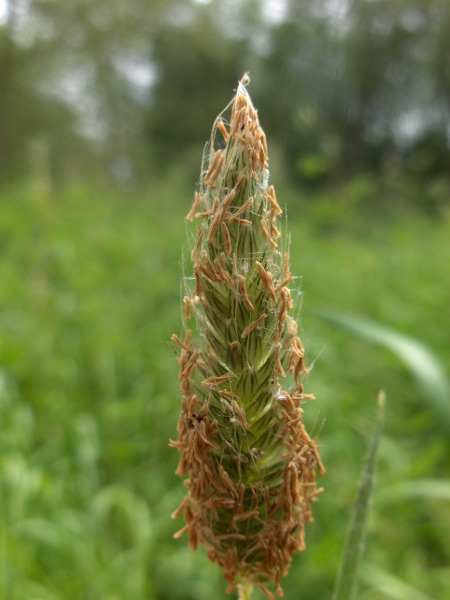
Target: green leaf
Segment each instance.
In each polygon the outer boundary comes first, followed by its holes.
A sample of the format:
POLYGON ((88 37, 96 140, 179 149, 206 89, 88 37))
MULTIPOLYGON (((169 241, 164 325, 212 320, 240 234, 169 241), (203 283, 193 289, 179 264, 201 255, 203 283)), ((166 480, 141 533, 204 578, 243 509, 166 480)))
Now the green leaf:
POLYGON ((426 594, 395 576, 380 569, 372 567, 366 567, 363 572, 363 576, 366 582, 370 583, 375 589, 383 593, 383 597, 390 598, 393 600, 432 600, 432 597, 426 594))
POLYGON ((385 347, 394 353, 403 363, 417 382, 435 414, 441 427, 448 433, 450 432, 450 387, 447 375, 439 359, 427 346, 415 339, 384 326, 359 317, 326 312, 318 313, 320 317, 373 343, 385 347))
POLYGON ((350 600, 356 597, 356 593, 358 570, 364 548, 365 531, 368 518, 375 477, 378 449, 382 434, 384 418, 385 397, 384 392, 380 392, 378 398, 377 412, 376 419, 361 477, 358 493, 348 530, 339 571, 334 590, 332 600, 350 600))
POLYGON ((402 501, 406 499, 412 499, 437 500, 450 501, 450 482, 445 480, 433 479, 417 479, 402 482, 384 488, 376 495, 377 503, 388 503, 402 501))

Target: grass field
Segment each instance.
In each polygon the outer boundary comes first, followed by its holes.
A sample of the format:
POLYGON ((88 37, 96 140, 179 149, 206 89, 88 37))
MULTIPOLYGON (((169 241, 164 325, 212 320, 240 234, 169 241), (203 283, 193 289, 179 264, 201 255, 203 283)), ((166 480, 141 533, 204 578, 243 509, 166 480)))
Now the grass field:
MULTIPOLYGON (((0 598, 7 600, 202 600, 227 598, 218 567, 210 565, 203 550, 191 553, 184 539, 174 541, 171 536, 182 525, 169 517, 183 497, 182 481, 174 475, 178 457, 167 441, 176 434, 179 404, 178 369, 169 334, 182 331, 180 300, 182 246, 187 247, 184 216, 190 207, 193 190, 177 179, 140 194, 92 190, 87 187, 45 197, 23 188, 6 190, 0 196, 0 324, 0 598)), ((450 440, 446 391, 433 399, 426 386, 427 364, 409 360, 409 371, 398 354, 325 320, 324 314, 357 315, 419 341, 432 351, 432 364, 449 372, 450 218, 430 219, 413 213, 341 217, 340 204, 301 202, 289 192, 288 197, 292 268, 302 292, 302 340, 313 368, 305 387, 318 398, 306 406, 306 422, 311 432, 319 434, 327 473, 322 482, 326 489, 315 509, 315 522, 307 528, 307 552, 297 555, 284 585, 286 600, 329 600, 372 423, 379 389, 387 390, 387 414, 359 596, 360 600, 447 600, 450 596, 450 440)))

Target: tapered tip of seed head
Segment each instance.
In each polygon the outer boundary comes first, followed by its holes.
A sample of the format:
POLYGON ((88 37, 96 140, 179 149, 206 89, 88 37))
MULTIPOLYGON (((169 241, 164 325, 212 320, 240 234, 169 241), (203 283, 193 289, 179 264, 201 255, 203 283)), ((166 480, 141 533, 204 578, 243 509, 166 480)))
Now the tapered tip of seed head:
POLYGON ((238 88, 237 93, 241 93, 247 96, 248 96, 248 93, 246 89, 250 82, 250 78, 248 73, 244 73, 243 77, 241 79, 238 84, 238 88))
POLYGON ((246 163, 250 170, 251 175, 253 179, 258 180, 259 178, 258 173, 264 172, 268 166, 268 161, 266 137, 260 125, 257 111, 254 106, 246 87, 251 80, 246 72, 240 81, 234 98, 232 102, 229 135, 232 138, 231 143, 236 144, 247 154, 246 159, 246 163))

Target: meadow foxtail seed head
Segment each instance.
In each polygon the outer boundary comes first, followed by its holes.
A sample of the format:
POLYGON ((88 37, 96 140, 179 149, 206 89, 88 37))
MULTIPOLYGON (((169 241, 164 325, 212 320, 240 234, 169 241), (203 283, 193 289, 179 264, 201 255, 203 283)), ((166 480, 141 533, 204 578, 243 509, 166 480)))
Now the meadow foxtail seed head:
POLYGON ((231 103, 215 121, 197 192, 187 219, 199 223, 192 251, 193 277, 185 278, 186 294, 184 298, 186 331, 184 339, 172 336, 180 351, 179 359, 182 405, 178 426, 178 440, 170 443, 182 454, 176 473, 187 477, 188 494, 173 516, 184 514, 186 525, 174 537, 187 533, 193 550, 199 542, 207 548, 209 558, 223 567, 230 592, 239 585, 259 587, 269 599, 273 597, 266 584, 273 582, 281 596, 280 577, 288 571, 293 552, 304 549, 304 525, 312 519, 310 504, 322 490, 316 487, 316 472, 324 472, 315 441, 309 437, 302 422, 302 400, 313 397, 303 394, 302 377, 307 371, 296 321, 288 314, 293 305, 288 285, 293 279, 289 269, 289 253, 280 251, 277 218, 281 213, 273 186, 269 186, 266 138, 246 88, 248 77, 244 76, 231 103), (226 115, 231 106, 229 122, 226 115))

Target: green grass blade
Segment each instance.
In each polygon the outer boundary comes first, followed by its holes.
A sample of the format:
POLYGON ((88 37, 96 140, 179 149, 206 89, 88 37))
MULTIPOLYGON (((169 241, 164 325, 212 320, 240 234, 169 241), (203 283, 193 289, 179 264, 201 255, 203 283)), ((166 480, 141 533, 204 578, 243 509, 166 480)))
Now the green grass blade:
POLYGON ((415 479, 394 484, 385 488, 376 495, 377 503, 389 503, 402 502, 406 499, 437 500, 450 501, 450 482, 445 480, 433 479, 415 479))
POLYGON ((373 586, 375 590, 383 593, 383 597, 395 600, 432 600, 431 596, 406 583, 399 578, 381 569, 370 567, 364 568, 363 579, 373 586))
POLYGON ((382 434, 384 418, 385 396, 384 392, 380 392, 378 398, 376 419, 363 469, 357 497, 348 530, 340 567, 333 595, 331 600, 350 600, 356 596, 358 569, 364 547, 364 542, 366 526, 374 484, 378 449, 382 434))
POLYGON ((450 387, 447 375, 438 357, 425 345, 413 338, 386 327, 359 317, 333 313, 320 313, 320 317, 369 341, 389 349, 400 359, 418 383, 436 416, 440 425, 446 433, 450 433, 450 387))

